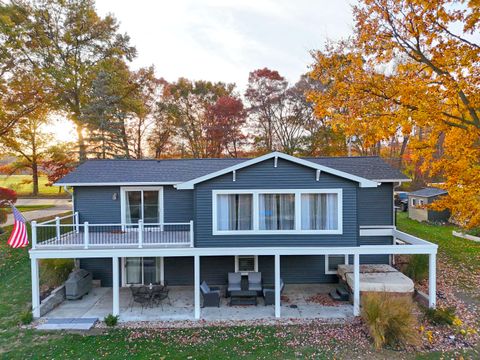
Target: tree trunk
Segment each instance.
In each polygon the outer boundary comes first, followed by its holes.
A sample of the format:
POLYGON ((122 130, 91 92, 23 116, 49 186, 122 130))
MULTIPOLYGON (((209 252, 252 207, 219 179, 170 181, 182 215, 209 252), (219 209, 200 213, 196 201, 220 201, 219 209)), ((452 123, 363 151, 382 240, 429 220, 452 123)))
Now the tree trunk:
POLYGON ((87 156, 86 151, 86 147, 82 131, 83 131, 83 127, 77 122, 76 123, 76 127, 78 139, 79 157, 79 161, 82 162, 86 160, 87 156))
POLYGON ((33 190, 32 195, 37 196, 39 192, 39 187, 38 170, 38 166, 36 157, 34 157, 32 163, 32 174, 33 190))

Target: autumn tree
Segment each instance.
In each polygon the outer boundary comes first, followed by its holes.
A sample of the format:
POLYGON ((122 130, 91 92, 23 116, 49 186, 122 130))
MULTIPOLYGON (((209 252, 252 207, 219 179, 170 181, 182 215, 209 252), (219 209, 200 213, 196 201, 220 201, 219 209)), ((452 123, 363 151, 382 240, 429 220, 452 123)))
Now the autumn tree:
POLYGON ((20 0, 13 0, 8 4, 1 6, 1 32, 3 63, 15 62, 15 66, 40 77, 55 95, 52 105, 76 124, 80 160, 84 160, 88 154, 83 136, 85 126, 82 115, 87 99, 86 95, 98 70, 98 65, 108 59, 130 60, 136 55, 136 51, 129 43, 129 37, 119 33, 117 20, 111 14, 101 18, 96 12, 93 0, 40 0, 32 3, 20 0))
POLYGON ((356 134, 370 144, 386 140, 398 133, 408 142, 415 160, 419 162, 421 170, 430 176, 441 176, 449 195, 435 205, 436 208, 450 208, 454 220, 468 227, 480 226, 480 173, 479 169, 480 149, 478 143, 480 136, 480 70, 479 66, 480 48, 476 35, 480 26, 479 8, 473 0, 468 2, 451 0, 421 1, 363 0, 360 5, 354 7, 355 22, 355 37, 350 41, 342 41, 316 53, 312 77, 329 85, 326 91, 311 92, 310 98, 316 105, 315 109, 317 116, 326 116, 331 119, 333 126, 349 134, 356 134))
POLYGON ((15 191, 11 189, 0 187, 0 224, 4 224, 7 220, 8 212, 7 214, 7 209, 9 209, 11 204, 15 203, 17 199, 17 195, 15 191))
POLYGON ((227 140, 232 132, 232 128, 238 128, 235 124, 241 118, 238 99, 229 104, 237 107, 236 114, 225 112, 226 98, 233 96, 234 85, 220 82, 215 83, 207 81, 192 81, 182 78, 176 82, 168 84, 165 87, 162 99, 161 114, 171 127, 178 151, 183 155, 199 158, 209 157, 220 154, 218 144, 226 151, 225 145, 232 140, 227 140), (228 126, 224 124, 227 118, 234 119, 234 123, 228 126))
MULTIPOLYGON (((60 143, 49 147, 46 155, 41 163, 41 166, 43 171, 47 177, 48 181, 47 185, 51 186, 74 169, 78 161, 74 149, 73 143, 60 143)), ((59 192, 62 190, 59 186, 59 192)))

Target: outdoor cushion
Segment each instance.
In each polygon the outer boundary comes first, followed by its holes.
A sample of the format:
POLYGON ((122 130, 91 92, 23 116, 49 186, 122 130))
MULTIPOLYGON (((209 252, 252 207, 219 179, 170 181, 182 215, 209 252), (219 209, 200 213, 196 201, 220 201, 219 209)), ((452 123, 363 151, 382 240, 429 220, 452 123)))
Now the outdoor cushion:
POLYGON ((203 293, 205 293, 205 294, 210 292, 210 288, 209 287, 205 281, 202 282, 200 287, 203 293))

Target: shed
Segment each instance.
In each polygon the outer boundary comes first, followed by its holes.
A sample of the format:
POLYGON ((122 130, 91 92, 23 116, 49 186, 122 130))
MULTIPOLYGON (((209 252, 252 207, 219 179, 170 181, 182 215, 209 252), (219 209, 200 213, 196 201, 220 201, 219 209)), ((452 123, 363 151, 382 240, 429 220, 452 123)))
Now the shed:
POLYGON ((428 187, 409 193, 408 198, 409 204, 408 208, 409 218, 419 221, 438 222, 444 222, 448 221, 450 214, 449 210, 437 211, 425 207, 438 199, 438 198, 447 194, 445 190, 433 187, 428 187))

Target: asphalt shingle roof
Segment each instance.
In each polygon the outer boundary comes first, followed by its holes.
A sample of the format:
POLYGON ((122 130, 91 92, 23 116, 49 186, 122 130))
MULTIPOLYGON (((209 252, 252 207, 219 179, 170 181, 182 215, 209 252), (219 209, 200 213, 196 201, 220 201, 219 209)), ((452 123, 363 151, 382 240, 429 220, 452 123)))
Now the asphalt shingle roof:
POLYGON ((424 188, 410 193, 409 195, 424 197, 432 197, 440 195, 447 194, 447 191, 446 191, 442 189, 431 187, 427 188, 424 188))
MULTIPOLYGON (((88 160, 56 183, 57 185, 70 184, 148 183, 184 182, 240 163, 250 159, 242 158, 224 158, 220 159, 177 159, 155 160, 88 160)), ((342 171, 371 180, 385 180, 398 179, 407 180, 408 178, 399 171, 393 168, 378 157, 331 157, 327 158, 304 158, 306 160, 342 171)))

